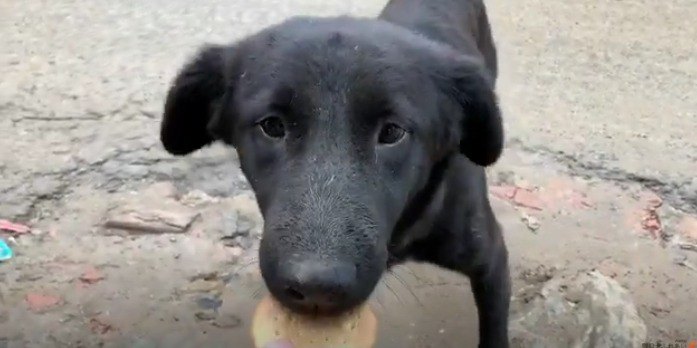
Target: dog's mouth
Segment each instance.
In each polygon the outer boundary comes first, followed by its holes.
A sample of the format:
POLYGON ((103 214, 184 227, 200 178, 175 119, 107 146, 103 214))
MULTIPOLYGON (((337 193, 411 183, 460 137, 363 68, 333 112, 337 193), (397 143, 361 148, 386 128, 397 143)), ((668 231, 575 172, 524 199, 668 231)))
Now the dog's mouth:
POLYGON ((327 299, 323 301, 316 296, 313 298, 309 298, 299 291, 290 287, 286 287, 280 294, 276 291, 271 291, 271 296, 290 312, 301 315, 316 317, 331 317, 342 316, 359 308, 368 302, 368 296, 364 299, 356 299, 338 301, 331 298, 333 296, 329 292, 325 295, 327 299))

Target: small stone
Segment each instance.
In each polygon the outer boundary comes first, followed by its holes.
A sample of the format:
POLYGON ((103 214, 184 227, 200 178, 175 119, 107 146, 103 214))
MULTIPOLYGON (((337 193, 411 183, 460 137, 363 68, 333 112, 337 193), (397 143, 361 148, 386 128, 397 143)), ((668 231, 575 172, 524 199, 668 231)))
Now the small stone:
POLYGON ((242 320, 238 316, 230 314, 225 314, 217 317, 212 324, 213 325, 220 328, 235 328, 241 326, 242 320))
POLYGON ((220 298, 214 297, 200 297, 196 302, 199 307, 203 309, 217 311, 222 305, 222 301, 220 298))
POLYGON ((194 207, 206 204, 216 203, 219 202, 219 198, 212 197, 200 190, 193 190, 181 197, 180 202, 185 205, 189 206, 194 207))
POLYGON ((656 239, 662 236, 663 228, 660 217, 657 212, 655 208, 649 208, 644 211, 641 221, 641 226, 645 232, 649 233, 652 237, 656 239))
POLYGON ((522 213, 521 218, 524 223, 525 223, 529 230, 534 232, 538 230, 541 226, 539 220, 535 217, 531 215, 524 213, 522 213))
POLYGON ((182 293, 197 293, 210 292, 218 290, 223 286, 222 282, 215 280, 211 281, 200 279, 198 279, 183 287, 181 290, 182 293))
POLYGON ((105 279, 105 277, 99 270, 94 267, 90 266, 79 278, 79 280, 86 284, 94 284, 104 279, 105 279))
POLYGON ((200 320, 201 321, 210 321, 214 319, 216 317, 214 313, 208 312, 196 312, 195 315, 196 319, 200 320))
POLYGON ((92 318, 89 322, 89 326, 91 331, 96 334, 100 334, 102 335, 114 330, 114 327, 110 324, 106 323, 103 319, 97 318, 92 318))

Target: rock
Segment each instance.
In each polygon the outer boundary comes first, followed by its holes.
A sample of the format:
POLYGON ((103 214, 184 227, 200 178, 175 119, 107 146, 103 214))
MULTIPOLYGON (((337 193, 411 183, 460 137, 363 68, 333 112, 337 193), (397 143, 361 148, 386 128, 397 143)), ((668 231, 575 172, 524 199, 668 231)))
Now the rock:
POLYGON ((231 314, 223 314, 218 316, 212 324, 213 325, 220 328, 234 328, 238 327, 242 324, 242 320, 238 316, 231 314))
POLYGON ((223 303, 221 299, 217 297, 213 296, 214 297, 208 296, 204 296, 196 300, 196 304, 202 309, 206 310, 210 310, 217 311, 223 303))
POLYGON ((539 229, 541 225, 539 219, 531 215, 524 212, 522 212, 521 215, 521 220, 523 221, 530 231, 534 232, 538 230, 539 229))
POLYGON ((510 330, 513 347, 638 347, 646 340, 647 330, 644 321, 640 318, 629 294, 618 282, 596 271, 582 273, 570 279, 554 278, 543 284, 534 297, 530 299, 530 287, 524 288, 513 298, 510 330))
POLYGON ((195 315, 196 319, 202 321, 210 321, 214 319, 215 319, 216 315, 214 313, 210 312, 196 312, 195 315))
POLYGON ((106 228, 124 230, 136 233, 185 233, 199 214, 200 213, 183 206, 171 206, 167 210, 161 209, 151 209, 126 207, 112 210, 104 225, 106 228))
POLYGON ((105 279, 105 277, 99 270, 92 266, 90 266, 83 272, 79 278, 80 281, 86 284, 94 284, 104 279, 105 279))

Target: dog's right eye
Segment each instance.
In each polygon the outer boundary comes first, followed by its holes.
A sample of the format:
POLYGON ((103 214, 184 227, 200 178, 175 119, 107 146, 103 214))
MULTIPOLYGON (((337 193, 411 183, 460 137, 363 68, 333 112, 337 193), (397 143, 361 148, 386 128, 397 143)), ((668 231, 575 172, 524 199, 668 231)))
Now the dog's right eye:
POLYGON ((271 138, 278 139, 285 137, 285 126, 282 119, 277 116, 269 116, 260 121, 258 125, 261 129, 265 135, 271 138))
POLYGON ((395 144, 402 140, 406 134, 406 130, 401 127, 397 125, 392 123, 388 123, 382 128, 378 136, 378 140, 380 144, 388 145, 395 144))

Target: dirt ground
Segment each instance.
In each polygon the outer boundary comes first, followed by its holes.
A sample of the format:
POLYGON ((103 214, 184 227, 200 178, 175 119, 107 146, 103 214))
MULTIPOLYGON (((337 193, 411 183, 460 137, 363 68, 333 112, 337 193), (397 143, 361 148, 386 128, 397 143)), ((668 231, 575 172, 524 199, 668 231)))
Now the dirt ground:
MULTIPOLYGON (((252 308, 265 292, 254 263, 261 222, 248 185, 236 166, 234 152, 216 145, 189 158, 172 158, 158 144, 158 128, 164 92, 180 65, 203 41, 228 42, 295 14, 328 15, 343 13, 372 16, 382 8, 383 1, 241 0, 55 1, 7 0, 0 2, 0 219, 27 225, 32 229, 0 232, 16 255, 0 264, 0 347, 250 347, 249 326, 252 308), (134 234, 103 226, 121 208, 134 204, 149 209, 178 209, 194 219, 185 232, 134 234)), ((503 68, 498 89, 506 117, 508 144, 504 158, 490 170, 491 195, 508 243, 515 290, 556 277, 567 277, 593 268, 627 288, 648 330, 646 341, 672 342, 697 339, 697 313, 691 305, 697 295, 697 125, 697 61, 696 30, 697 4, 693 0, 575 1, 487 1, 503 68)), ((371 301, 381 323, 379 347, 460 347, 476 345, 476 313, 466 279, 425 265, 409 264, 386 276, 371 301)))

